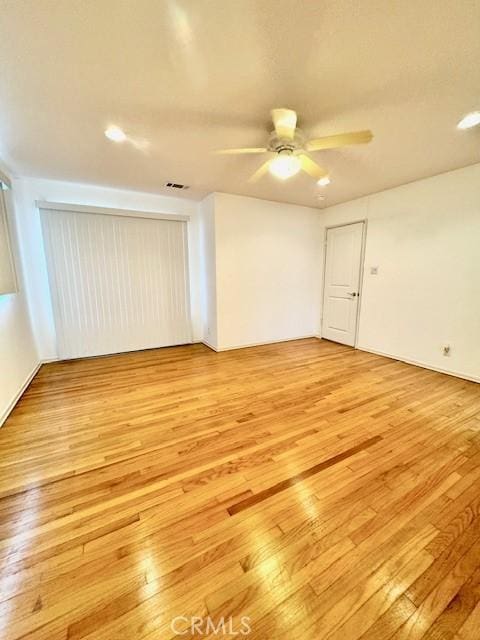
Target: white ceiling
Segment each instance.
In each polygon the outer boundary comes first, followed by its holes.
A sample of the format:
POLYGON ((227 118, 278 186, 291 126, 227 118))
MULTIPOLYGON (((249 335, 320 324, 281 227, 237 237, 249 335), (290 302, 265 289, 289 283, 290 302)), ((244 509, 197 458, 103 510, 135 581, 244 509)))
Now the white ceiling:
POLYGON ((476 0, 328 0, 1 0, 0 9, 0 156, 20 175, 39 176, 164 193, 163 184, 169 180, 190 184, 185 196, 198 198, 213 190, 321 207, 480 161, 480 129, 459 132, 455 126, 462 114, 480 108, 480 2, 476 0), (314 158, 331 172, 332 184, 321 191, 307 175, 280 182, 268 175, 254 186, 246 182, 265 156, 222 157, 211 154, 217 147, 264 146, 270 127, 269 110, 275 106, 297 109, 300 127, 311 137, 371 127, 376 137, 370 145, 313 153, 314 158), (117 145, 102 136, 107 124, 119 124, 137 144, 117 145), (316 196, 322 191, 328 196, 321 205, 316 196))

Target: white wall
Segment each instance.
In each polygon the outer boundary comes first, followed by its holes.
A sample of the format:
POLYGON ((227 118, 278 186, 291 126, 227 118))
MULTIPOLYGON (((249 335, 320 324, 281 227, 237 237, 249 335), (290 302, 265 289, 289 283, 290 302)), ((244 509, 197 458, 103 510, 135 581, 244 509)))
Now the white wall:
POLYGON ((95 186, 42 179, 20 178, 14 181, 23 260, 26 268, 26 282, 35 338, 41 360, 48 360, 57 358, 55 331, 39 214, 34 201, 41 200, 189 215, 189 256, 192 318, 194 341, 203 339, 215 348, 223 349, 314 335, 319 333, 321 267, 318 210, 304 207, 216 193, 209 196, 200 204, 189 200, 95 186))
POLYGON ((74 204, 110 207, 164 213, 189 215, 189 257, 192 324, 194 340, 200 340, 202 336, 202 326, 200 296, 200 280, 197 203, 187 199, 73 183, 42 179, 20 178, 14 181, 18 224, 23 259, 25 267, 26 281, 34 333, 39 355, 43 361, 57 358, 55 329, 52 311, 39 213, 35 205, 35 200, 44 200, 74 204))
POLYGON ((358 342, 359 347, 480 381, 480 163, 473 166, 440 175, 325 209, 321 217, 322 227, 364 219, 368 219, 365 262, 358 342), (451 357, 442 356, 443 344, 451 345, 451 357), (378 275, 370 275, 371 266, 378 266, 378 275))
POLYGON ((324 227, 367 218, 368 223, 358 347, 480 380, 480 164, 321 210, 219 193, 211 194, 201 204, 178 198, 40 179, 22 178, 14 181, 17 222, 25 280, 20 295, 0 299, 0 348, 2 377, 6 378, 3 362, 7 362, 9 382, 1 380, 0 415, 38 361, 26 315, 24 289, 28 290, 28 300, 40 359, 56 358, 55 336, 39 216, 35 199, 191 215, 189 249, 194 340, 204 339, 218 350, 316 335, 320 330, 324 227), (442 346, 451 344, 451 357, 442 356, 442 346), (370 266, 378 266, 378 276, 370 275, 370 266))
POLYGON ((216 300, 217 304, 217 349, 226 349, 261 343, 280 341, 319 334, 320 318, 321 266, 321 232, 319 222, 320 212, 316 209, 220 193, 215 193, 216 300))
POLYGON ((4 421, 24 387, 39 364, 39 360, 34 342, 27 308, 23 277, 23 272, 18 247, 13 203, 11 191, 6 191, 5 196, 13 255, 17 277, 18 293, 0 296, 0 425, 4 421))
POLYGON ((201 287, 202 329, 203 340, 209 345, 216 348, 218 344, 217 321, 217 300, 215 226, 215 194, 210 194, 201 202, 199 210, 200 279, 201 287))

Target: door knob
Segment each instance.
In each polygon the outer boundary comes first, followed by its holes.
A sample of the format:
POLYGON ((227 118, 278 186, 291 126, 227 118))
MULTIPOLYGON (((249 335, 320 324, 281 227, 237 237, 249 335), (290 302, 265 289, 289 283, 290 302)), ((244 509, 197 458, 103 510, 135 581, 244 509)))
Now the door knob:
POLYGON ((356 297, 357 295, 357 293, 355 292, 350 292, 347 294, 353 296, 351 297, 356 297))

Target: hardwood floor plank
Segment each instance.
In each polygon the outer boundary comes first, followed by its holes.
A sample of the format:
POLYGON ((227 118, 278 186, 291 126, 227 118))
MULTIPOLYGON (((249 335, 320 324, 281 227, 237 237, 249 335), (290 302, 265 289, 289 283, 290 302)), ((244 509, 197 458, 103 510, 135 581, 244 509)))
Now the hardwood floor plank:
POLYGON ((382 438, 378 435, 356 446, 346 450, 292 477, 282 481, 271 487, 246 499, 235 504, 228 508, 228 512, 232 516, 266 499, 299 483, 331 466, 332 466, 352 456, 356 453, 364 450, 380 441, 382 438))
POLYGON ((479 619, 480 533, 480 385, 325 341, 307 339, 216 354, 201 344, 44 365, 0 431, 0 619, 5 640, 174 640, 171 618, 197 616, 251 618, 251 639, 266 640, 347 640, 428 639, 477 640, 479 619))

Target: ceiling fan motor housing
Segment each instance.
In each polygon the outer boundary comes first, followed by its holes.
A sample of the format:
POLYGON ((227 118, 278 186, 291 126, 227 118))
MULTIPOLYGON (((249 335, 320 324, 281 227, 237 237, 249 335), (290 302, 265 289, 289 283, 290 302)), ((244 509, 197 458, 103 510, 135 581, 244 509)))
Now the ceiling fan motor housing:
POLYGON ((297 128, 294 135, 293 139, 290 139, 278 136, 275 131, 272 131, 269 139, 268 150, 277 153, 292 153, 297 152, 303 149, 305 141, 305 137, 302 131, 297 128))

